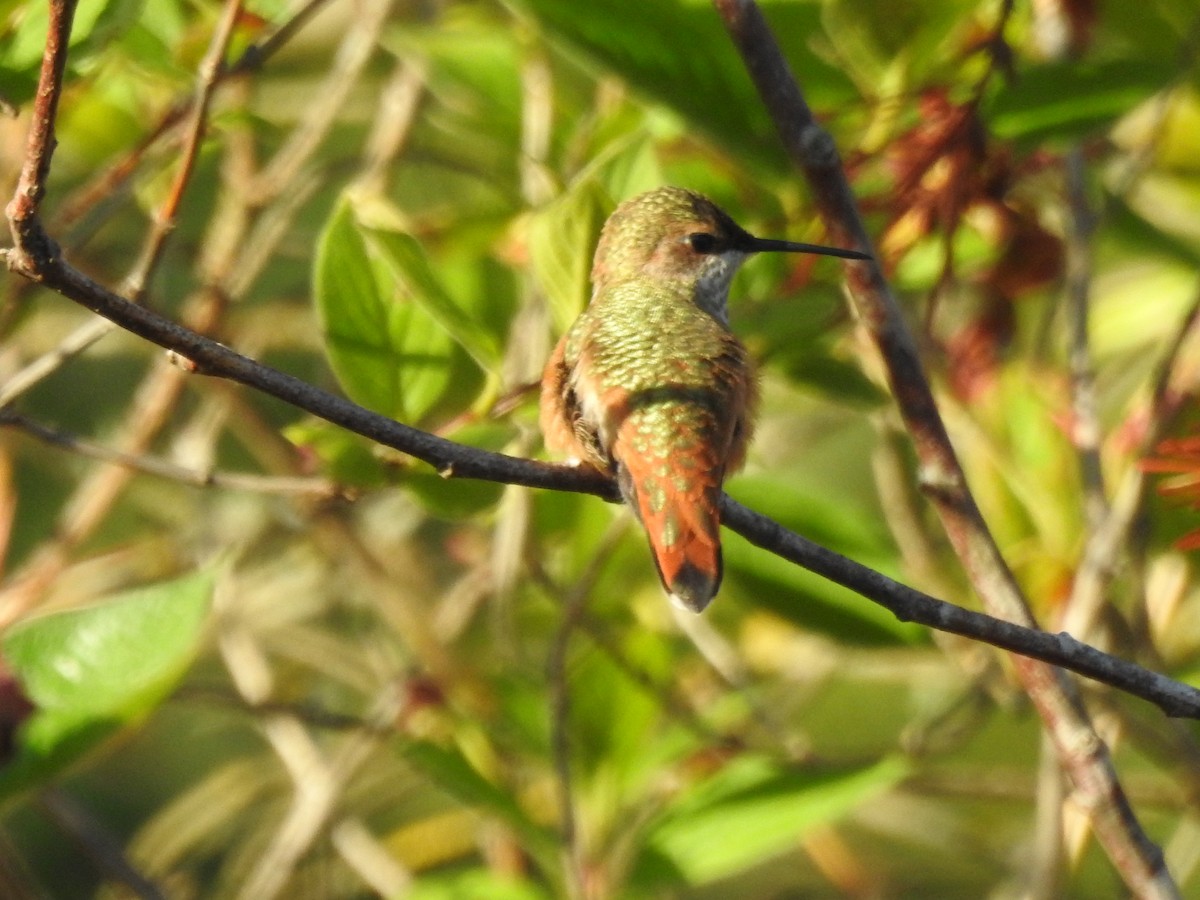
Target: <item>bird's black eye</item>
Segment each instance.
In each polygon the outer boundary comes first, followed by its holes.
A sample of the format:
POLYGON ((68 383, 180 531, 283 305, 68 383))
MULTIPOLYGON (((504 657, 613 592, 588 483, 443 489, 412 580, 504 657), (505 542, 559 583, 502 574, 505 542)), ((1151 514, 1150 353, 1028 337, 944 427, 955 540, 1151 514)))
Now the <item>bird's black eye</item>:
POLYGON ((689 235, 687 239, 692 250, 700 254, 709 254, 714 252, 717 248, 717 240, 715 236, 709 233, 700 232, 689 235))

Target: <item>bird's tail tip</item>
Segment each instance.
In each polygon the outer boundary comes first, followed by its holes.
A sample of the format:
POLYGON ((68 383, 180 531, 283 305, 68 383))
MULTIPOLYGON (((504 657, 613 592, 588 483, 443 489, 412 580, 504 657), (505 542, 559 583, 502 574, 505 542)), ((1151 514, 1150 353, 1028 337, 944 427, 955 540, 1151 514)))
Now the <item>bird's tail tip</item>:
POLYGON ((664 584, 671 602, 679 608, 695 613, 701 613, 713 600, 720 585, 720 575, 719 568, 714 578, 713 573, 690 564, 684 563, 668 583, 664 578, 664 584))

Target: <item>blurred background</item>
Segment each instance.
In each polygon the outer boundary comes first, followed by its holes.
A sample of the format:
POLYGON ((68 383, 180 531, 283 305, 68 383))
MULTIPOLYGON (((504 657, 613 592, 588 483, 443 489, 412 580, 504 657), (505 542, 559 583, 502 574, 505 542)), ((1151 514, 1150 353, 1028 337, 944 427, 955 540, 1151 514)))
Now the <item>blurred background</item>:
MULTIPOLYGON (((705 616, 677 618, 662 594, 642 535, 626 510, 589 497, 453 479, 249 390, 185 371, 145 342, 107 327, 69 301, 9 275, 0 285, 0 611, 9 675, 0 680, 0 724, 25 723, 1 777, 0 882, 9 897, 821 898, 1104 897, 1122 893, 1001 654, 899 622, 874 605, 725 533, 726 583, 705 616)), ((80 4, 44 218, 70 261, 97 280, 247 354, 396 419, 474 446, 539 457, 536 383, 552 345, 587 301, 590 256, 602 221, 618 201, 666 182, 706 192, 756 235, 828 242, 712 6, 702 2, 524 0, 471 2, 126 0, 80 4)), ((984 513, 1041 622, 1193 684, 1200 675, 1200 594, 1188 548, 1200 487, 1195 405, 1200 241, 1200 20, 1194 2, 781 0, 762 5, 820 121, 832 132, 920 346, 946 420, 984 513)), ((843 298, 836 260, 755 257, 733 285, 732 325, 761 363, 764 403, 746 471, 726 486, 734 498, 837 551, 955 604, 978 606, 916 481, 915 462, 873 353, 843 298)), ((1110 690, 1083 686, 1136 811, 1188 896, 1200 897, 1200 748, 1195 727, 1110 690)), ((16 184, 46 31, 45 4, 0 2, 0 174, 7 197, 16 184)))

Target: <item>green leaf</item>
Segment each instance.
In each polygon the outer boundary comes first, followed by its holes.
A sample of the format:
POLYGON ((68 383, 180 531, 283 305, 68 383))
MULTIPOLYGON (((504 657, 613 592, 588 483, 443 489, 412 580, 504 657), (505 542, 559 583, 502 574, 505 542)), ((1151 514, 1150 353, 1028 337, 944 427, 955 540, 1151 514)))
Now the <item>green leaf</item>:
POLYGON ((707 783, 690 792, 650 834, 649 846, 667 860, 692 884, 707 883, 752 867, 796 847, 797 841, 812 828, 839 819, 871 797, 895 785, 907 773, 907 763, 898 759, 885 759, 875 765, 827 771, 789 771, 762 757, 746 757, 732 762, 707 783))
POLYGON ((414 302, 420 305, 475 361, 483 371, 495 370, 500 363, 503 351, 489 333, 473 320, 458 306, 439 282, 419 244, 409 235, 364 226, 363 233, 370 247, 392 266, 398 279, 414 302))
POLYGON ((354 201, 344 195, 331 215, 320 238, 314 272, 314 298, 331 366, 347 394, 361 404, 403 421, 419 423, 440 409, 462 404, 478 390, 481 373, 458 348, 469 346, 483 360, 495 360, 498 353, 441 290, 419 251, 408 237, 361 224, 354 201))
POLYGON ((0 796, 5 796, 51 777, 118 730, 142 720, 170 693, 191 663, 206 619, 213 588, 212 574, 202 573, 123 594, 97 605, 38 618, 14 627, 2 642, 4 655, 36 709, 20 730, 16 757, 0 771, 0 796))
POLYGON ((989 106, 988 121, 998 136, 1027 142, 1080 137, 1108 125, 1166 85, 1176 73, 1177 63, 1169 53, 1155 59, 1123 59, 1094 64, 1076 62, 1048 63, 1023 69, 1019 78, 997 93, 989 106))
POLYGON ((485 897, 491 900, 549 900, 551 895, 544 889, 529 881, 519 880, 514 876, 485 869, 471 869, 466 871, 425 876, 403 895, 409 900, 474 900, 485 897))
POLYGON ((590 292, 590 272, 594 248, 604 219, 611 210, 611 202, 597 182, 589 178, 533 214, 528 225, 528 246, 533 271, 543 291, 552 314, 557 333, 565 332, 586 305, 590 292))
POLYGON ((662 175, 654 156, 651 142, 641 132, 608 143, 577 178, 569 189, 550 203, 533 213, 528 224, 528 248, 533 271, 547 299, 558 334, 567 331, 590 297, 590 273, 594 251, 604 221, 618 201, 662 184, 662 175))
MULTIPOLYGON (((776 133, 720 20, 710 5, 636 0, 594 0, 585 4, 572 0, 517 0, 517 4, 532 13, 550 34, 622 78, 649 97, 678 111, 688 122, 717 139, 731 152, 776 169, 785 168, 784 158, 776 133)), ((816 103, 845 101, 855 93, 847 77, 813 53, 809 36, 820 31, 819 4, 773 4, 768 15, 792 66, 816 103)))

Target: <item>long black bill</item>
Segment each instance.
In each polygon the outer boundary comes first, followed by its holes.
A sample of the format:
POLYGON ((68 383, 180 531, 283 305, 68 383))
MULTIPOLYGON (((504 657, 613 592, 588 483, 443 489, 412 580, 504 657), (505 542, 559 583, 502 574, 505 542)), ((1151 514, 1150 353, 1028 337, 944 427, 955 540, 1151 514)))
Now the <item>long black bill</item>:
POLYGON ((867 260, 873 258, 868 254, 860 251, 799 242, 794 242, 775 239, 766 239, 747 235, 748 240, 743 242, 743 246, 739 248, 747 252, 786 252, 805 253, 830 256, 848 259, 867 260))

